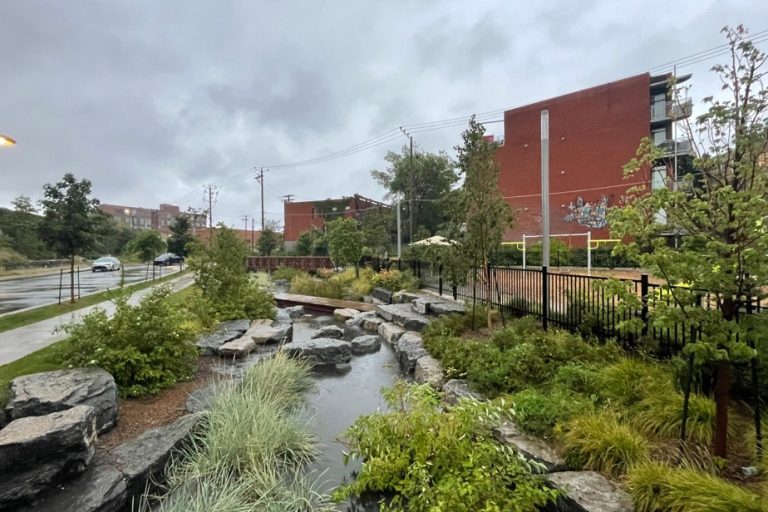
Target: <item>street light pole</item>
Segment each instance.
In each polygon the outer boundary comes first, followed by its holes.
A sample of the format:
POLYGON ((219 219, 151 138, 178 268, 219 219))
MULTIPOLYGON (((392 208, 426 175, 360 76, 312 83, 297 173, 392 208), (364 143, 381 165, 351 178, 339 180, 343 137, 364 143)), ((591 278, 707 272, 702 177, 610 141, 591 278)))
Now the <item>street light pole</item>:
POLYGON ((407 137, 409 138, 410 144, 410 158, 409 165, 410 169, 409 190, 409 240, 411 244, 414 242, 414 232, 413 228, 414 214, 414 195, 415 191, 414 182, 415 179, 413 161, 413 137, 402 127, 400 127, 401 132, 407 137))

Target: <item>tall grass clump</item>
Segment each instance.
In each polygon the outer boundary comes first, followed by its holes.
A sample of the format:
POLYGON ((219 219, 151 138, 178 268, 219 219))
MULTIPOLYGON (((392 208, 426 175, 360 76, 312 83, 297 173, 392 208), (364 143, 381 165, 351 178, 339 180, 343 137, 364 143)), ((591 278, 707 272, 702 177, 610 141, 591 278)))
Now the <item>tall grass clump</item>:
MULTIPOLYGON (((680 435, 684 400, 684 396, 677 392, 661 394, 652 394, 642 399, 637 405, 632 415, 632 423, 642 431, 650 435, 654 435, 666 438, 674 438, 680 435)), ((715 426, 715 402, 710 398, 696 393, 692 393, 689 400, 688 413, 686 424, 687 439, 706 446, 710 445, 713 438, 715 426)))
POLYGON ((631 468, 627 475, 627 488, 631 495, 637 512, 764 512, 768 511, 768 500, 748 490, 730 483, 712 474, 686 467, 673 468, 663 463, 654 461, 644 461, 631 468))
POLYGON ((241 382, 229 381, 219 384, 212 407, 200 415, 200 425, 190 444, 167 470, 167 494, 158 503, 146 498, 147 506, 163 512, 225 510, 305 511, 330 510, 328 497, 319 492, 317 481, 310 475, 304 474, 303 468, 317 453, 315 439, 310 433, 302 409, 302 395, 311 385, 310 369, 306 364, 292 360, 279 353, 275 357, 255 365, 247 371, 241 382))
POLYGON ((572 467, 583 467, 619 477, 633 464, 646 460, 650 453, 650 446, 646 439, 630 426, 621 422, 615 414, 603 411, 575 417, 563 426, 562 440, 566 462, 572 467))
POLYGON ((670 371, 660 364, 635 358, 624 357, 615 363, 601 369, 598 379, 601 397, 617 406, 632 407, 648 396, 655 394, 664 395, 674 392, 673 377, 670 371))

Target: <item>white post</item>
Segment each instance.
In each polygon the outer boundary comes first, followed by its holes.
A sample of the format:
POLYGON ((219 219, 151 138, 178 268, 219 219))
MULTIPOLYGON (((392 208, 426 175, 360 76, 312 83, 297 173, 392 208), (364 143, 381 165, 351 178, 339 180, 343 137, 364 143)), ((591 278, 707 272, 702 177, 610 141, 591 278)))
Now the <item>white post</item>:
POLYGON ((542 242, 542 266, 549 266, 550 262, 550 242, 549 238, 550 234, 550 228, 549 223, 550 219, 549 204, 549 114, 548 110, 542 110, 540 119, 541 129, 541 188, 542 220, 541 224, 542 242))
POLYGON ((400 206, 401 202, 399 199, 396 204, 397 204, 396 209, 397 234, 397 254, 398 260, 401 259, 401 210, 400 206))
POLYGON ((523 269, 526 269, 526 236, 524 233, 523 238, 522 256, 523 262, 523 269))
POLYGON ((587 259, 588 275, 591 275, 591 231, 587 232, 587 259))

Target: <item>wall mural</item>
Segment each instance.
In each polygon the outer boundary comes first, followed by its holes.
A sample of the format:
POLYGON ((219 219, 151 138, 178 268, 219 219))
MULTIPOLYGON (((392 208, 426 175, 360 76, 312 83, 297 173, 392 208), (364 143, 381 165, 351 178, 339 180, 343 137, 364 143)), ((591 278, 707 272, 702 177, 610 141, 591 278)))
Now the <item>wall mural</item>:
POLYGON ((568 213, 562 219, 567 222, 577 222, 578 224, 592 228, 603 228, 607 226, 608 196, 602 195, 599 201, 592 202, 586 201, 580 196, 577 196, 576 200, 568 205, 567 209, 568 213))

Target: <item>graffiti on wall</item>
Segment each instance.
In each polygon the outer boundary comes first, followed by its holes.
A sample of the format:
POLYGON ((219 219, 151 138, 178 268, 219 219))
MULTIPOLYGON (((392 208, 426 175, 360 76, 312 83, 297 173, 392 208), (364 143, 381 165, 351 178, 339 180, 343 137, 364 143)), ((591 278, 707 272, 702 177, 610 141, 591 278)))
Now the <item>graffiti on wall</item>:
POLYGON ((576 200, 571 202, 567 208, 567 213, 562 219, 567 222, 575 222, 581 225, 593 228, 603 228, 607 226, 608 196, 602 195, 599 201, 585 201, 581 196, 577 196, 576 200))

